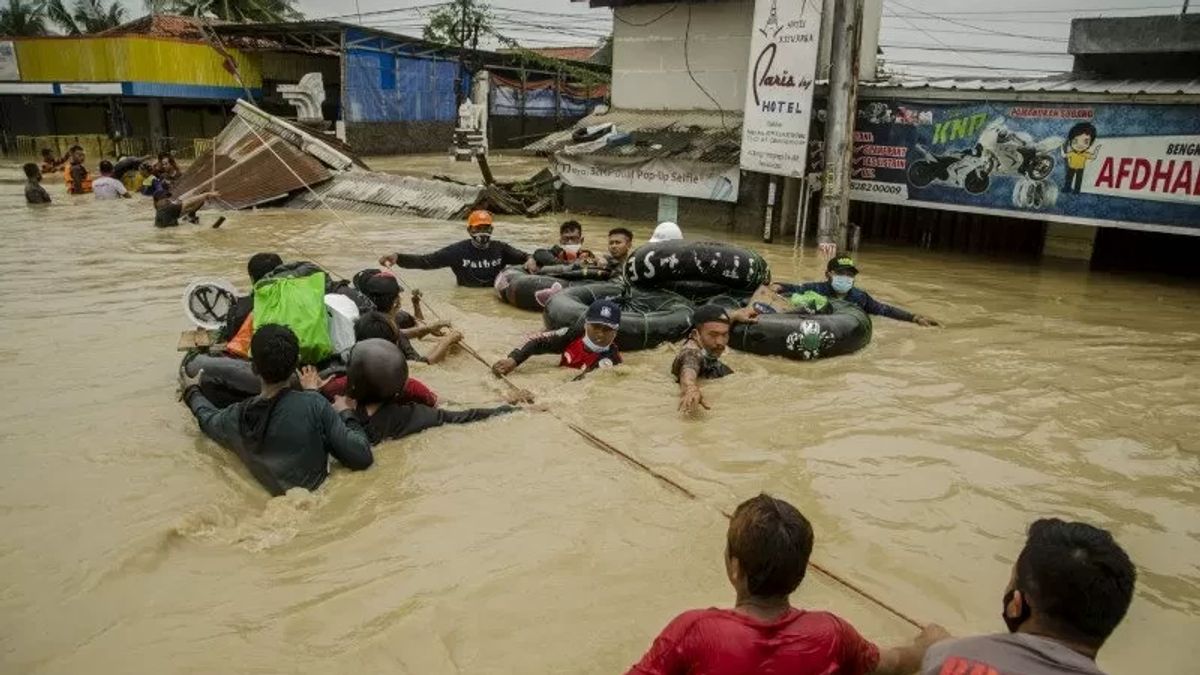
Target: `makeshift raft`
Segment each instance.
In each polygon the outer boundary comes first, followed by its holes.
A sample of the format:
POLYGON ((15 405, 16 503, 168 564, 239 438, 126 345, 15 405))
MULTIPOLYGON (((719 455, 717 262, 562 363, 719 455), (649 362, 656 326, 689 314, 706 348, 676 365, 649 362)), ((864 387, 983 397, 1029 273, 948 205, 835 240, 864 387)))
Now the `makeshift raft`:
POLYGON ((555 206, 555 180, 545 171, 525 182, 472 185, 443 178, 423 178, 370 171, 348 146, 332 136, 267 113, 241 99, 234 106, 234 118, 214 140, 213 148, 199 156, 171 189, 177 199, 214 190, 220 193, 220 202, 225 208, 238 209, 267 206, 312 210, 326 205, 338 210, 381 215, 406 214, 435 219, 459 219, 475 208, 487 208, 495 213, 534 216, 555 206))

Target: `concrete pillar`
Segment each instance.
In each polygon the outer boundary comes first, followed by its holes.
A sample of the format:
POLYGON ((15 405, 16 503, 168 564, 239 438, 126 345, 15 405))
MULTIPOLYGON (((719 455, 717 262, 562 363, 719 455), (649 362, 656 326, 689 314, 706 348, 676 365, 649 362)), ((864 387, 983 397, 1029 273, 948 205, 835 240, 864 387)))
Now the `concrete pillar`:
POLYGON ((1097 228, 1093 226, 1054 222, 1049 222, 1047 227, 1042 252, 1043 257, 1071 260, 1085 262, 1090 262, 1093 252, 1097 228))
POLYGON ((162 139, 167 136, 166 121, 164 109, 160 98, 150 98, 148 105, 148 117, 149 123, 150 139, 152 150, 155 154, 163 149, 161 146, 162 139))

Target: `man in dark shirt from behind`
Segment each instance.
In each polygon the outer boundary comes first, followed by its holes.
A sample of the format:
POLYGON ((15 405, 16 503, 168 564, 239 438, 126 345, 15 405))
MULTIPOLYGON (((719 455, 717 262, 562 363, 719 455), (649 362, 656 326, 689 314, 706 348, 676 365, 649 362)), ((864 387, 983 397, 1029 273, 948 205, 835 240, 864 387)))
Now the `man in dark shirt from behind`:
POLYGON ((1099 650, 1124 617, 1132 601, 1137 570, 1125 551, 1117 544, 1109 532, 1084 523, 1053 518, 1036 520, 1028 529, 1028 539, 1015 564, 1003 600, 1002 616, 1009 633, 948 640, 932 646, 925 655, 921 675, 998 675, 1018 672, 1022 675, 1103 675, 1094 661, 1099 650))
POLYGON ((47 192, 41 184, 41 171, 37 164, 31 163, 27 163, 23 165, 23 170, 27 180, 24 191, 27 204, 47 204, 51 203, 51 198, 47 192))
POLYGON ((263 252, 252 255, 247 264, 247 270, 251 284, 251 290, 247 295, 239 297, 227 313, 224 326, 220 329, 219 341, 227 341, 238 333, 246 319, 250 317, 254 306, 253 285, 283 263, 282 258, 276 253, 263 252))
POLYGON ((206 436, 238 455, 252 475, 275 497, 295 487, 313 490, 319 487, 329 475, 329 456, 352 470, 365 470, 374 462, 366 430, 354 415, 353 403, 339 396, 332 405, 315 390, 322 384, 314 369, 302 376, 303 391, 293 391, 289 382, 299 362, 299 343, 294 333, 286 326, 268 324, 258 328, 251 341, 252 365, 261 382, 260 394, 221 410, 213 405, 200 390, 204 370, 191 377, 180 371, 184 399, 206 436))
POLYGON ((453 411, 398 400, 396 396, 404 391, 408 376, 407 363, 397 344, 375 337, 357 343, 351 352, 347 378, 347 392, 357 403, 355 415, 373 443, 400 438, 446 424, 460 424, 478 421, 517 410, 514 406, 505 405, 493 408, 482 408, 453 411))
POLYGON ((393 253, 380 258, 379 265, 415 269, 432 269, 451 268, 459 285, 470 287, 491 287, 503 266, 525 263, 529 256, 505 242, 492 240, 493 218, 490 212, 483 210, 476 210, 469 215, 468 222, 469 239, 452 244, 429 254, 415 254, 393 253))

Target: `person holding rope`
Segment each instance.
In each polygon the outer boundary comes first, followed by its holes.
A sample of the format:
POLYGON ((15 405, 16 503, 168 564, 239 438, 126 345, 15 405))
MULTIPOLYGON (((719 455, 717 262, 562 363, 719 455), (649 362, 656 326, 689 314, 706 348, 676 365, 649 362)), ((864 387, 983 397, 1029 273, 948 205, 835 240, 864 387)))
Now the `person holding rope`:
POLYGON ((615 342, 621 319, 621 309, 614 301, 603 299, 592 303, 586 314, 583 326, 567 327, 535 335, 513 351, 505 358, 493 364, 492 369, 496 375, 503 376, 510 373, 531 356, 542 354, 560 354, 560 366, 588 372, 595 369, 617 366, 622 362, 620 352, 615 342))
POLYGON ((626 675, 683 675, 687 673, 837 673, 841 675, 898 675, 916 672, 931 645, 950 636, 941 626, 927 625, 910 644, 883 650, 860 635, 851 624, 831 613, 798 609, 789 600, 804 579, 814 545, 814 534, 810 522, 790 503, 762 494, 739 504, 728 524, 724 561, 728 579, 735 591, 735 606, 731 609, 708 608, 683 612, 667 625, 641 660, 626 675))
POLYGON ((584 239, 582 226, 578 221, 570 220, 561 224, 559 243, 551 248, 535 250, 525 264, 525 270, 531 274, 535 274, 543 267, 555 265, 564 265, 574 263, 581 252, 584 239))
POLYGON ((503 266, 524 264, 529 258, 527 254, 504 242, 491 239, 494 228, 492 214, 485 210, 474 210, 468 217, 468 239, 450 245, 429 254, 419 254, 391 253, 380 258, 379 264, 388 267, 395 266, 411 269, 433 269, 450 268, 455 275, 458 285, 470 287, 491 287, 503 266))
POLYGON ((512 405, 452 411, 412 402, 403 402, 397 397, 405 391, 409 379, 407 362, 397 345, 384 339, 368 339, 356 344, 351 352, 346 383, 347 394, 356 402, 354 415, 365 429, 372 443, 401 438, 432 428, 448 424, 465 424, 520 410, 512 405))
POLYGON ((156 212, 154 225, 159 228, 174 227, 178 226, 181 218, 197 224, 198 220, 196 213, 205 203, 209 198, 216 199, 220 197, 220 193, 215 191, 205 192, 178 200, 173 199, 170 190, 163 188, 154 194, 154 207, 156 212))
POLYGON ((1135 565, 1109 532, 1084 523, 1053 518, 1036 520, 1029 528, 1027 540, 1014 565, 1003 599, 1002 617, 1009 633, 949 640, 932 646, 924 657, 922 675, 944 675, 948 673, 1020 673, 1024 675, 1103 675, 1094 661, 1099 650, 1124 617, 1132 601, 1136 577, 1135 565))

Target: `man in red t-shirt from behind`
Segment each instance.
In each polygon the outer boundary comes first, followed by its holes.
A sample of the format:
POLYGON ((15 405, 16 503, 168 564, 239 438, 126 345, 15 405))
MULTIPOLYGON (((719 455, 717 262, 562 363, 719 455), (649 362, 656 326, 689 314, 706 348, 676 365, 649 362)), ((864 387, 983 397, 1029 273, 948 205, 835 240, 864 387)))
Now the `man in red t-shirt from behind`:
POLYGON ((790 503, 762 494, 739 505, 729 524, 725 560, 728 577, 736 592, 735 608, 692 610, 677 616, 659 635, 643 658, 627 675, 749 675, 759 673, 786 673, 790 675, 850 675, 911 673, 917 670, 928 646, 949 636, 942 627, 930 624, 909 645, 883 650, 865 639, 847 622, 827 612, 801 610, 791 606, 789 598, 803 580, 814 543, 813 529, 805 517, 790 503))

